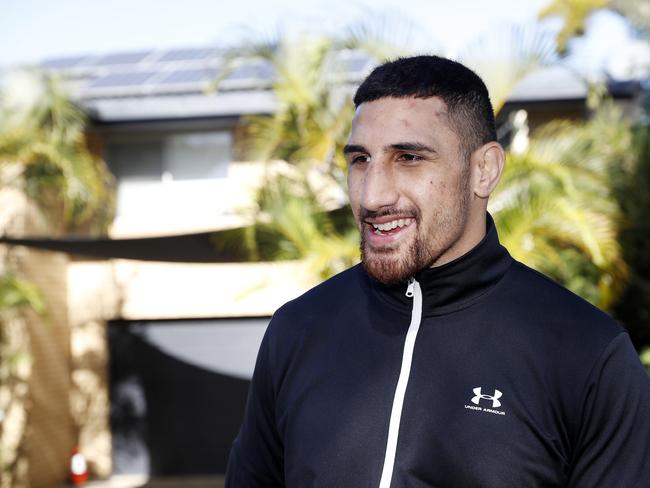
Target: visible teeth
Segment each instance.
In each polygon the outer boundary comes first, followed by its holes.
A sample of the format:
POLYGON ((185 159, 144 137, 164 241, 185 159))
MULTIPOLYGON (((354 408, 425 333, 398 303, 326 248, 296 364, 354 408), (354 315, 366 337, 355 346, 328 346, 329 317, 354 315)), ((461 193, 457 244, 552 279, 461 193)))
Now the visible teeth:
POLYGON ((401 228, 407 226, 411 223, 411 219, 399 219, 395 220, 381 224, 372 224, 375 230, 384 232, 389 231, 397 227, 401 228))

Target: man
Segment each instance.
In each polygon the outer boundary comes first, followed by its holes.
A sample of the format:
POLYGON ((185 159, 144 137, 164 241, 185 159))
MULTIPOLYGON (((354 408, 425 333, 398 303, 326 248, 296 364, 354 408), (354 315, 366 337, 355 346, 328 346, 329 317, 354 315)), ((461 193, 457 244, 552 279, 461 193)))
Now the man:
POLYGON ((354 99, 357 109, 346 151, 350 203, 361 234, 362 263, 332 278, 276 311, 261 345, 241 430, 233 445, 225 486, 233 488, 264 487, 415 487, 637 487, 650 485, 650 383, 625 332, 608 316, 540 274, 513 260, 499 242, 493 221, 486 210, 488 198, 500 178, 506 157, 496 138, 494 116, 486 88, 478 76, 462 65, 436 56, 421 56, 388 63, 375 69, 360 86, 354 99))

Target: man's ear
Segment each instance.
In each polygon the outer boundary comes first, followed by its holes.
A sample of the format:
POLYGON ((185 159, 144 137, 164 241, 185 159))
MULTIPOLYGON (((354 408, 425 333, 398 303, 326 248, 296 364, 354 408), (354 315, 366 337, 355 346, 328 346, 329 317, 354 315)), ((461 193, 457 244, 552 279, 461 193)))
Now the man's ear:
POLYGON ((472 154, 472 178, 473 190, 477 197, 482 198, 488 198, 496 186, 501 176, 505 163, 505 154, 501 145, 496 142, 488 142, 482 146, 472 154))

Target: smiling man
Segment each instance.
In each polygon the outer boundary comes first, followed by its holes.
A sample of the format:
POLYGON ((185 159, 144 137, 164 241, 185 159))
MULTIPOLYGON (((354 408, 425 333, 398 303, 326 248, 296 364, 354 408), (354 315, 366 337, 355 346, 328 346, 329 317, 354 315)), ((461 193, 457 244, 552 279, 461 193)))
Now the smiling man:
POLYGON ((384 97, 375 100, 372 92, 365 94, 362 86, 356 98, 366 100, 358 106, 349 143, 344 150, 349 163, 349 186, 350 202, 361 232, 362 261, 370 275, 385 284, 397 284, 405 281, 423 268, 442 265, 466 253, 480 241, 485 233, 487 197, 499 178, 504 162, 503 149, 494 141, 496 135, 487 131, 478 144, 481 148, 473 159, 482 161, 472 167, 470 143, 461 143, 461 134, 456 134, 445 102, 439 97, 415 98, 384 97))
POLYGON ((361 234, 362 263, 332 278, 276 311, 261 345, 241 430, 233 445, 226 480, 229 488, 266 487, 394 487, 641 487, 650 479, 650 383, 625 332, 608 316, 540 274, 513 260, 500 243, 486 204, 500 177, 506 157, 496 138, 494 116, 486 88, 478 76, 460 64, 434 55, 396 60, 376 68, 360 86, 354 100, 357 108, 346 150, 350 203, 361 234))

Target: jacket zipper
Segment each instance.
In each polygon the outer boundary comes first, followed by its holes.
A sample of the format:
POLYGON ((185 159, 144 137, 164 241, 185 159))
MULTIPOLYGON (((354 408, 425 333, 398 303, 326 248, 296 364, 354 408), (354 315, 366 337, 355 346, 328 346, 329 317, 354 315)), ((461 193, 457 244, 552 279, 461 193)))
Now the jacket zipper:
POLYGON ((396 455, 396 450, 403 406, 404 399, 410 373, 415 342, 421 321, 422 309, 422 295, 420 285, 414 278, 410 278, 408 284, 405 296, 413 298, 413 302, 411 320, 405 339, 401 367, 399 377, 395 391, 390 417, 388 435, 382 474, 380 479, 379 488, 389 488, 391 483, 396 455))

